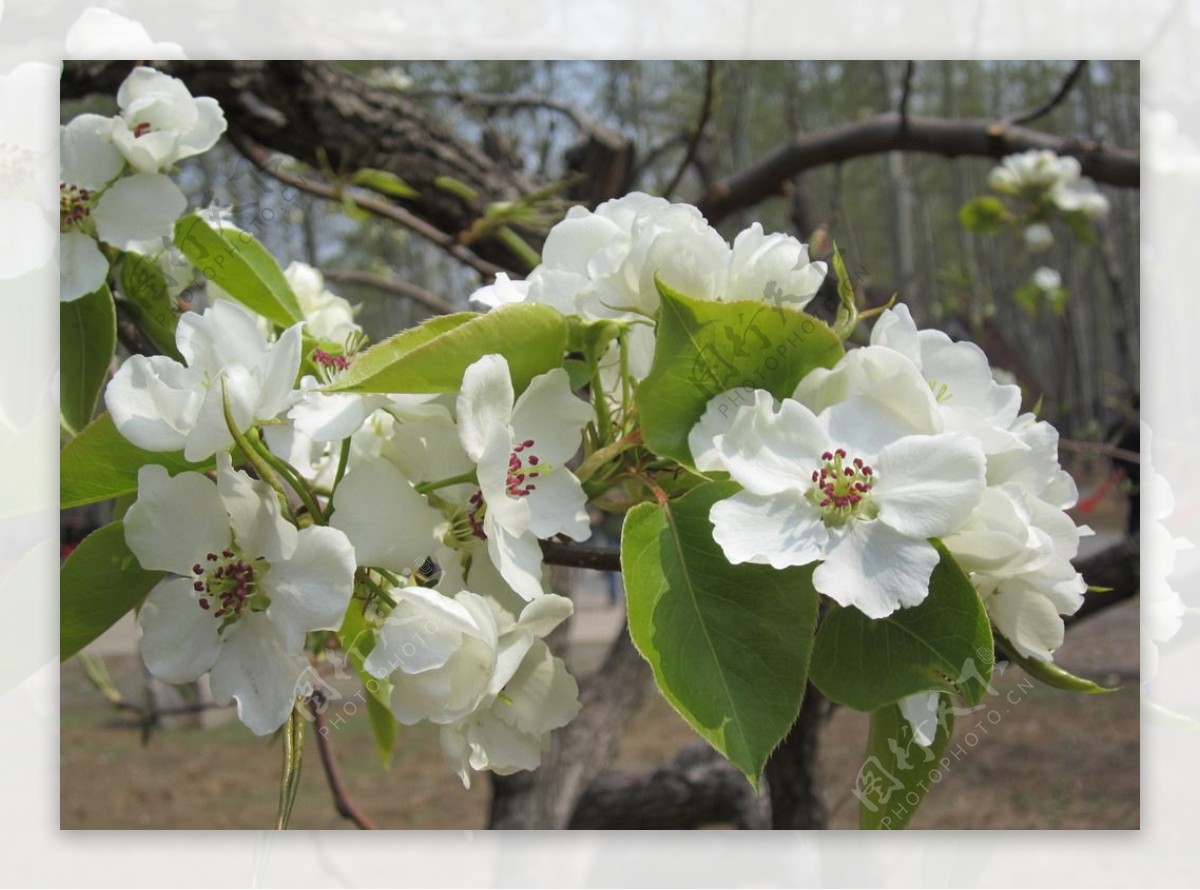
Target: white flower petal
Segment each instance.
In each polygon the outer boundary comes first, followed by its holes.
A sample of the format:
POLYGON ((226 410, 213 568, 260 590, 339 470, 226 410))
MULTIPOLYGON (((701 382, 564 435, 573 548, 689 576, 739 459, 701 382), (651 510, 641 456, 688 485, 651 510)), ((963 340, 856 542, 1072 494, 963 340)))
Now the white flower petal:
POLYGON ((123 249, 136 242, 151 239, 170 238, 175 221, 187 210, 187 200, 177 186, 164 175, 150 173, 140 173, 119 180, 102 195, 92 213, 100 240, 123 249))
POLYGON ((460 438, 467 453, 474 461, 479 461, 489 443, 494 439, 497 430, 507 430, 512 413, 514 396, 507 361, 502 355, 487 355, 470 365, 464 374, 462 388, 457 401, 457 413, 460 438))
POLYGON ((257 369, 267 360, 267 343, 257 324, 257 317, 246 308, 229 300, 219 300, 210 305, 202 314, 186 313, 179 320, 176 336, 177 346, 191 369, 215 375, 227 365, 238 364, 250 369, 257 369))
POLYGON ((262 366, 262 377, 260 393, 254 417, 260 420, 272 420, 287 406, 293 390, 300 364, 301 333, 303 325, 296 324, 286 330, 270 348, 262 366))
POLYGON ((241 552, 251 559, 263 557, 273 564, 290 558, 296 550, 298 530, 282 516, 279 500, 269 485, 261 480, 252 479, 243 471, 233 469, 230 456, 225 452, 218 456, 217 484, 221 499, 233 530, 235 542, 241 552))
POLYGON ((834 539, 824 561, 813 573, 813 583, 817 590, 845 606, 854 606, 871 618, 884 618, 901 607, 917 605, 927 597, 929 579, 939 559, 936 549, 927 542, 902 535, 879 521, 850 522, 834 539))
POLYGON ((807 407, 793 400, 785 400, 776 408, 771 393, 758 389, 754 395, 754 407, 738 413, 733 429, 716 439, 716 446, 722 462, 732 475, 747 491, 760 495, 805 491, 812 485, 811 472, 819 467, 819 456, 828 448, 829 437, 819 420, 807 407))
POLYGON ((587 496, 577 478, 564 467, 554 467, 549 473, 526 479, 528 484, 537 486, 525 499, 529 507, 528 530, 539 538, 545 539, 557 534, 564 534, 576 541, 584 541, 591 537, 591 527, 586 508, 587 496))
POLYGON ((770 497, 743 492, 713 505, 709 515, 714 526, 713 537, 732 564, 748 563, 769 564, 778 569, 807 564, 824 557, 829 535, 819 512, 800 495, 786 493, 770 497))
POLYGON ((515 674, 504 687, 504 695, 498 698, 492 710, 500 719, 512 724, 525 733, 539 735, 566 725, 579 713, 578 686, 574 678, 567 671, 561 659, 554 657, 545 643, 540 639, 535 641, 515 674))
POLYGON ((60 128, 60 181, 92 191, 98 191, 104 188, 121 173, 125 165, 125 159, 113 144, 111 137, 113 121, 109 118, 93 114, 81 114, 60 128))
POLYGON ((192 567, 210 552, 220 552, 229 546, 231 535, 229 517, 214 484, 200 473, 184 472, 171 478, 160 465, 148 464, 140 468, 138 476, 138 499, 124 515, 125 542, 146 570, 162 570, 185 576, 193 575, 192 567))
POLYGON ((542 583, 542 553, 536 537, 531 534, 516 534, 494 521, 493 507, 489 505, 485 520, 485 530, 488 537, 488 553, 501 575, 517 594, 527 600, 532 600, 544 594, 542 583))
POLYGON ((879 505, 879 519, 898 531, 915 538, 928 538, 952 533, 965 522, 978 503, 984 489, 985 459, 977 442, 960 434, 947 434, 938 436, 911 436, 900 439, 883 449, 873 465, 877 479, 871 493, 872 500, 879 505))
POLYGON ((567 372, 559 367, 533 379, 523 394, 517 400, 512 411, 511 424, 516 444, 531 440, 535 443, 530 449, 530 453, 535 454, 543 461, 558 466, 570 459, 579 448, 582 430, 594 416, 592 406, 572 394, 567 372))
POLYGON ((739 410, 753 410, 755 391, 745 388, 726 391, 710 400, 701 418, 689 433, 688 443, 696 468, 702 472, 726 470, 716 443, 716 438, 730 432, 736 427, 739 410))
POLYGON ((330 524, 345 533, 355 548, 358 565, 376 566, 402 572, 410 571, 436 550, 438 531, 445 521, 410 484, 395 466, 382 458, 362 462, 344 477, 334 496, 335 509, 330 524))
POLYGON ((308 662, 303 656, 288 652, 278 632, 265 615, 252 613, 243 616, 225 631, 222 650, 211 672, 211 688, 216 703, 225 704, 236 698, 238 717, 256 735, 267 735, 285 723, 294 706, 300 683, 308 669, 308 662))
POLYGON ((226 417, 226 402, 233 422, 240 432, 244 432, 253 424, 260 395, 259 382, 255 374, 243 366, 231 365, 222 371, 205 392, 192 429, 187 437, 184 449, 185 459, 195 462, 203 460, 231 446, 234 440, 226 417))
POLYGON ((101 287, 106 281, 109 269, 109 263, 94 238, 79 232, 69 231, 60 234, 59 245, 60 291, 60 302, 72 301, 92 293, 101 287))
POLYGON ((223 111, 216 99, 208 97, 199 97, 194 100, 197 114, 196 121, 192 128, 180 135, 179 148, 174 160, 190 157, 205 152, 214 146, 227 127, 223 111))
POLYGON ((267 614, 278 629, 289 650, 301 649, 306 632, 318 630, 336 630, 340 627, 352 594, 355 569, 354 551, 347 537, 335 528, 311 526, 300 530, 294 552, 290 558, 269 567, 264 584, 271 601, 267 614))
POLYGON ((1021 581, 1015 581, 1002 584, 985 602, 988 613, 1000 633, 1013 644, 1020 654, 1041 661, 1052 661, 1052 652, 1063 644, 1065 623, 1051 601, 1021 581))
POLYGON ((198 375, 166 356, 131 356, 116 372, 105 391, 105 403, 119 432, 133 444, 150 451, 173 451, 182 449, 195 424, 201 406, 203 395, 198 375))
POLYGON ((521 629, 537 637, 545 637, 560 624, 568 619, 573 613, 573 603, 568 597, 552 594, 547 594, 528 603, 521 612, 518 624, 521 629))
POLYGON ((159 583, 148 595, 138 614, 138 624, 141 630, 140 648, 144 662, 151 674, 168 683, 181 683, 194 681, 211 669, 220 654, 222 646, 218 632, 221 622, 197 604, 199 595, 193 590, 191 581, 186 578, 173 578, 159 583))

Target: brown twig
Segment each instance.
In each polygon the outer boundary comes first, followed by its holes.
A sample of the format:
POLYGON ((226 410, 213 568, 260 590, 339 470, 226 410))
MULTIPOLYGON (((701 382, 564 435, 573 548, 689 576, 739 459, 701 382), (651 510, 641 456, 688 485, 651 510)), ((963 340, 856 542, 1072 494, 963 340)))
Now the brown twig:
POLYGON ((390 279, 364 272, 338 269, 321 269, 322 273, 327 280, 344 283, 365 285, 398 296, 410 299, 439 314, 450 314, 457 311, 450 303, 419 286, 406 281, 390 279))
POLYGON ((1009 124, 1018 125, 1027 124, 1048 114, 1061 104, 1074 86, 1088 64, 1086 60, 1076 62, 1054 95, 1044 103, 1032 110, 1026 112, 1008 116, 1006 120, 1009 124))
MULTIPOLYGON (((490 279, 500 272, 514 271, 484 260, 458 242, 456 238, 404 209, 381 199, 356 194, 353 200, 356 206, 373 214, 403 226, 429 240, 450 255, 490 279)), ((345 199, 342 190, 326 184, 312 181, 283 169, 266 148, 238 135, 230 133, 229 137, 239 151, 258 168, 284 183, 312 195, 340 203, 345 199)))
POLYGON ((700 142, 711 115, 715 93, 716 62, 711 60, 706 62, 705 75, 705 90, 703 95, 699 117, 691 135, 684 157, 662 194, 664 198, 670 199, 688 169, 694 161, 700 142))
POLYGON ((306 706, 315 723, 317 733, 317 744, 327 782, 330 788, 336 810, 340 815, 354 823, 360 830, 377 830, 376 826, 371 819, 356 806, 347 793, 336 762, 329 731, 324 718, 323 709, 325 697, 318 689, 306 701, 306 706))

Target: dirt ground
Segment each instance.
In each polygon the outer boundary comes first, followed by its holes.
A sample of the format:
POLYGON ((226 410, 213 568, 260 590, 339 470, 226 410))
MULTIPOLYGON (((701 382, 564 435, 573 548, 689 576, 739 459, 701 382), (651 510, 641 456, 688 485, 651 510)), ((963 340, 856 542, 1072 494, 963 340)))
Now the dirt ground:
MULTIPOLYGON (((1065 668, 1122 688, 1114 694, 1086 696, 1049 689, 1031 682, 1016 668, 1003 671, 980 713, 959 719, 953 743, 961 753, 919 809, 911 828, 1137 828, 1139 824, 1139 737, 1138 604, 1133 600, 1073 628, 1058 658, 1065 668)), ((167 828, 271 828, 275 817, 281 754, 279 744, 255 737, 226 714, 219 726, 171 726, 154 731, 144 745, 132 713, 116 710, 91 687, 76 661, 62 666, 60 825, 69 829, 167 828)), ((332 733, 347 788, 357 804, 383 828, 485 828, 489 793, 486 776, 465 789, 443 761, 435 729, 428 726, 399 730, 393 765, 386 771, 380 766, 363 708, 342 707, 343 720, 332 733)), ((853 828, 858 821, 851 790, 865 744, 866 716, 841 709, 832 716, 822 735, 820 782, 835 828, 853 828)), ((669 759, 695 735, 657 694, 650 694, 623 741, 620 766, 650 770, 669 759)), ((300 791, 293 811, 292 828, 353 828, 334 811, 310 732, 300 791)), ((579 620, 600 630, 575 644, 572 661, 582 673, 599 662, 607 636, 620 624, 620 614, 593 579, 578 600, 579 620)), ((106 656, 105 663, 120 690, 133 701, 144 697, 145 680, 139 659, 131 653, 106 656)), ((1085 518, 1091 524, 1115 525, 1120 516, 1112 511, 1085 518)))

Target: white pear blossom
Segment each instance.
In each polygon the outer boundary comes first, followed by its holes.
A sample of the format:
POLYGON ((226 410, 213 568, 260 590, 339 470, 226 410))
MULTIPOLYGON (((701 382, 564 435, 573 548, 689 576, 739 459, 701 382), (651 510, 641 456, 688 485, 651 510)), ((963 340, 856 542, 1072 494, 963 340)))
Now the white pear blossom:
POLYGON ((442 750, 466 786, 470 788, 470 770, 488 770, 502 775, 538 767, 552 731, 569 723, 579 713, 578 684, 542 639, 572 613, 571 601, 550 593, 525 605, 517 620, 497 606, 493 610, 500 630, 495 669, 482 702, 471 714, 441 727, 442 750))
POLYGON ((1056 155, 1053 151, 1032 149, 1025 152, 1007 156, 989 173, 988 181, 992 188, 1005 194, 1038 197, 1044 195, 1063 213, 1078 213, 1091 218, 1100 218, 1107 214, 1109 207, 1107 199, 1099 193, 1093 183, 1082 178, 1081 163, 1074 157, 1056 155))
POLYGON ((343 533, 319 525, 298 530, 282 517, 274 492, 267 485, 233 469, 228 454, 221 454, 216 484, 199 473, 185 472, 170 478, 164 468, 151 464, 139 470, 138 499, 123 518, 127 544, 144 569, 169 573, 149 594, 138 615, 143 659, 152 674, 170 683, 188 682, 210 671, 214 698, 221 704, 237 699, 239 717, 255 734, 272 732, 286 720, 296 697, 296 685, 308 664, 302 653, 307 631, 338 629, 351 596, 355 567, 354 551, 343 533))
POLYGON ((595 211, 576 206, 549 233, 543 251, 543 263, 524 281, 513 281, 501 274, 494 283, 475 292, 471 299, 488 307, 526 301, 551 305, 563 312, 591 319, 632 319, 656 313, 659 303, 655 277, 675 290, 697 299, 762 300, 801 309, 816 293, 827 272, 824 262, 810 262, 805 245, 785 234, 765 235, 757 222, 738 235, 732 249, 694 207, 637 192, 602 203, 595 211))
POLYGON ((1039 222, 1027 226, 1022 233, 1023 240, 1030 251, 1039 252, 1049 249, 1054 243, 1054 236, 1052 230, 1047 224, 1039 222))
POLYGON ((166 356, 132 356, 117 371, 106 390, 105 403, 119 432, 137 446, 153 451, 183 450, 187 460, 200 461, 229 446, 234 442, 225 417, 226 400, 233 421, 243 432, 257 422, 274 419, 288 405, 300 362, 300 324, 286 330, 274 344, 268 344, 250 311, 228 301, 219 301, 200 315, 189 312, 181 316, 176 333, 177 347, 187 363, 183 365, 166 356))
POLYGON ((1032 284, 1040 290, 1049 294, 1057 292, 1062 285, 1062 279, 1060 273, 1051 268, 1042 266, 1035 270, 1031 277, 1032 284))
POLYGON ((364 661, 364 669, 377 678, 390 678, 393 686, 391 701, 392 712, 401 724, 412 725, 424 720, 439 724, 455 722, 472 713, 490 693, 489 687, 497 668, 499 635, 495 612, 483 596, 464 590, 451 597, 434 590, 414 586, 390 591, 396 603, 379 630, 376 645, 364 661))
POLYGON ((216 100, 209 97, 195 98, 179 79, 147 67, 138 67, 133 70, 118 90, 117 99, 121 112, 113 121, 112 140, 133 168, 143 173, 156 173, 170 168, 179 160, 205 152, 214 145, 226 128, 224 114, 216 100))
POLYGON ((874 402, 851 398, 817 413, 790 398, 777 406, 769 393, 756 390, 753 404, 741 407, 726 432, 716 435, 711 445, 722 465, 745 490, 712 506, 714 537, 731 563, 763 563, 778 568, 822 562, 812 575, 815 588, 843 605, 853 605, 872 618, 884 617, 899 608, 919 604, 927 595, 929 578, 940 557, 927 539, 952 533, 970 516, 984 489, 984 454, 975 440, 961 433, 929 435, 911 433, 898 414, 884 412, 874 402))
POLYGON ((527 600, 542 595, 542 559, 538 539, 561 533, 581 542, 591 535, 585 505, 587 499, 578 480, 564 465, 579 448, 582 429, 593 416, 591 406, 572 395, 566 371, 557 368, 536 377, 516 401, 507 362, 501 355, 487 355, 467 368, 457 406, 459 436, 465 452, 477 465, 478 491, 473 495, 468 520, 477 537, 487 539, 489 554, 507 583, 527 600))
POLYGON ((342 343, 361 334, 362 328, 355 322, 353 306, 345 299, 325 288, 325 279, 320 271, 305 263, 294 261, 284 269, 284 276, 295 294, 304 319, 307 332, 313 337, 321 340, 342 343))
POLYGON ((107 278, 109 263, 96 240, 124 249, 141 241, 169 236, 173 222, 186 210, 186 197, 167 177, 156 174, 141 174, 120 178, 126 162, 112 142, 112 119, 84 113, 60 129, 60 298, 64 301, 74 300, 98 289, 107 278))

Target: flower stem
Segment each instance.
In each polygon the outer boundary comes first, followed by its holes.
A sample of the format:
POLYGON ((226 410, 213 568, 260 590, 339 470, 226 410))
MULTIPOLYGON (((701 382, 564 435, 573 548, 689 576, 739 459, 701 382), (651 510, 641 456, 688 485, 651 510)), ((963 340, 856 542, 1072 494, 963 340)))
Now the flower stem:
POLYGON ((277 474, 266 462, 239 428, 238 424, 234 423, 223 376, 221 382, 224 415, 227 426, 234 440, 261 479, 266 482, 276 491, 285 512, 290 516, 290 507, 286 492, 277 474))
POLYGON ((417 484, 413 487, 419 494, 426 494, 450 486, 460 484, 477 484, 476 472, 473 470, 458 475, 434 481, 417 484))
POLYGON ((326 524, 326 519, 317 502, 315 493, 300 473, 283 459, 272 453, 255 430, 251 429, 247 435, 247 439, 260 455, 274 470, 280 474, 301 500, 314 522, 321 525, 326 524))

